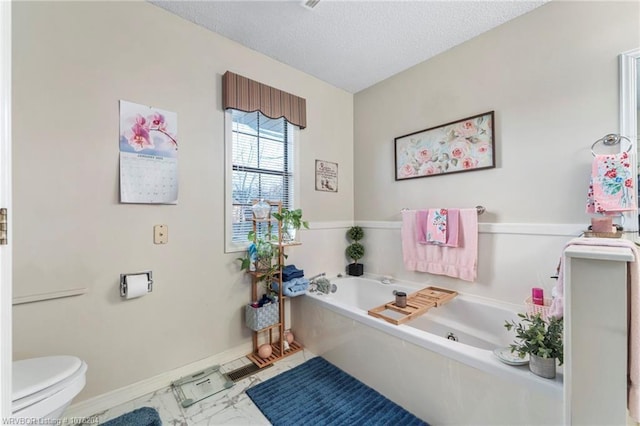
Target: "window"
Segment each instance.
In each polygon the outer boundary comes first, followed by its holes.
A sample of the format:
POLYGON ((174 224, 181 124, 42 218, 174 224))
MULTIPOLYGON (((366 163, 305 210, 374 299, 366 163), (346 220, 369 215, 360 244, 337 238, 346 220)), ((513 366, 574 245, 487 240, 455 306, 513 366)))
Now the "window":
POLYGON ((252 214, 251 207, 254 201, 263 198, 269 201, 281 201, 284 208, 292 205, 293 185, 293 143, 295 128, 283 118, 271 119, 259 112, 245 112, 229 108, 227 112, 227 124, 230 129, 227 133, 227 218, 227 251, 245 250, 247 233, 252 229, 252 214))

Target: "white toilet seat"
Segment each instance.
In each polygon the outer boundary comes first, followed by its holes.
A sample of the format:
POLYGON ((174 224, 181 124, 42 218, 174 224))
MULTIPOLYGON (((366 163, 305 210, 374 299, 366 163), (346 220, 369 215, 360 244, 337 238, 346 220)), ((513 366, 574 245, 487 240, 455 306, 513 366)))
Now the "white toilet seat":
POLYGON ((62 406, 65 402, 70 401, 85 386, 85 374, 88 366, 77 357, 69 356, 53 356, 17 361, 13 363, 12 415, 35 417, 48 415, 58 402, 62 406))

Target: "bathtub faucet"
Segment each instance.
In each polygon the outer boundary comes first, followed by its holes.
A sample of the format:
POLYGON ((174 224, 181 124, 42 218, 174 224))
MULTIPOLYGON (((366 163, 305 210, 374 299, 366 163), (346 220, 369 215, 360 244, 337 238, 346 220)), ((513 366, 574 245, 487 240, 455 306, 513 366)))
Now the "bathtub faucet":
POLYGON ((337 285, 333 284, 325 277, 326 273, 320 273, 310 279, 311 287, 317 291, 325 294, 334 293, 337 291, 337 285))
POLYGON ((317 279, 321 277, 327 276, 325 272, 322 272, 310 278, 309 279, 310 282, 312 282, 317 279))

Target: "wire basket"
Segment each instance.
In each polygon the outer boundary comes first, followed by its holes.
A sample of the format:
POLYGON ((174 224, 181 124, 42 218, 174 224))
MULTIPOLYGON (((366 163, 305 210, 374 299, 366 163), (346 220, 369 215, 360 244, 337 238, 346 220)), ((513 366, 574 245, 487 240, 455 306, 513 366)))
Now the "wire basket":
POLYGON ((544 305, 538 305, 533 303, 531 297, 528 297, 525 301, 525 306, 526 304, 528 314, 531 316, 538 314, 540 314, 541 318, 546 321, 550 315, 550 311, 552 300, 551 298, 544 298, 544 305))

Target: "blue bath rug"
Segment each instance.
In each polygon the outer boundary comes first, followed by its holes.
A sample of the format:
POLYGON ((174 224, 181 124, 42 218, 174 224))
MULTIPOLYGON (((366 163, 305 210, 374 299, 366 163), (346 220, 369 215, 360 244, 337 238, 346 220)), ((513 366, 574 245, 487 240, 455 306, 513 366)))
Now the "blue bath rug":
POLYGON ((429 425, 390 400, 373 389, 338 368, 321 357, 315 357, 296 367, 255 386, 247 390, 247 394, 274 426, 287 425, 350 425, 429 425))
POLYGON ((104 426, 162 426, 162 422, 158 413, 155 409, 148 407, 142 407, 101 424, 104 426))

